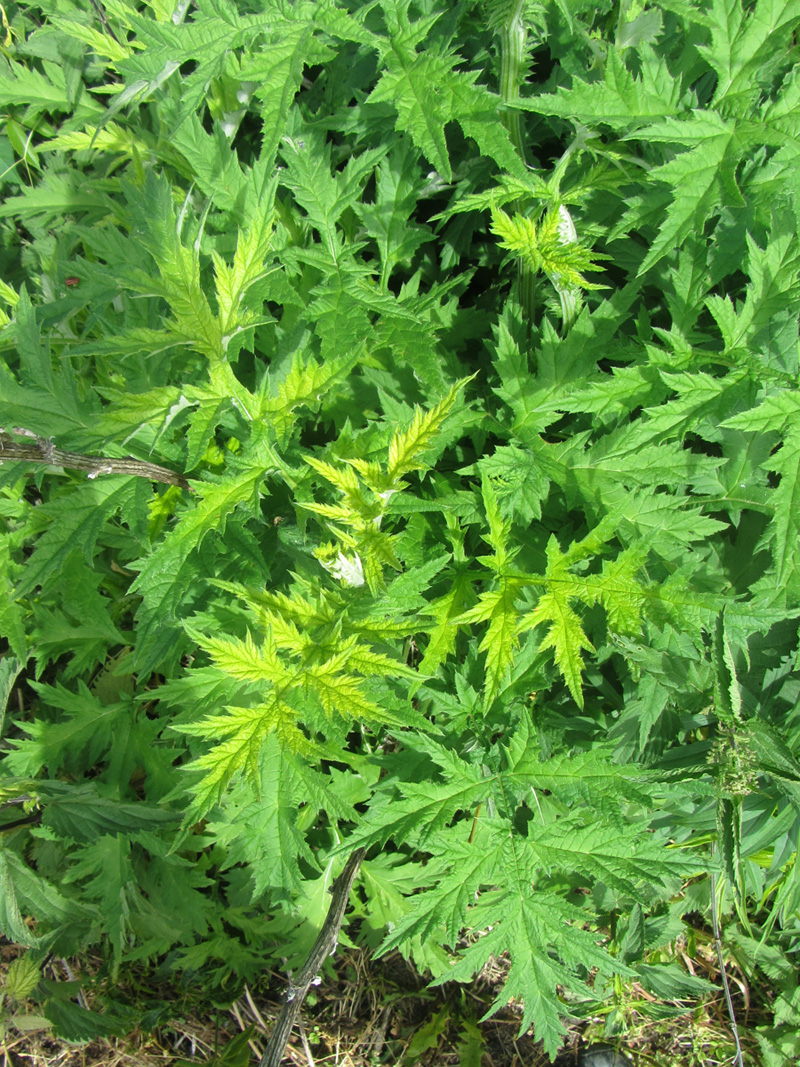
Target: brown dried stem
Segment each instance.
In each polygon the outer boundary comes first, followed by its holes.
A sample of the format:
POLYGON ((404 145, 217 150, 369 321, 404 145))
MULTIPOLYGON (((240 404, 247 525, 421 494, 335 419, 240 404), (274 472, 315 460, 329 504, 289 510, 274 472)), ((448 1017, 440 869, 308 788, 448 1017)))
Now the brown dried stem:
POLYGON ((11 434, 0 431, 0 462, 13 461, 39 463, 71 469, 86 471, 89 478, 110 474, 122 474, 140 477, 190 490, 190 484, 186 478, 163 466, 129 457, 116 459, 71 452, 57 448, 52 441, 26 430, 14 428, 13 433, 29 439, 31 444, 21 444, 11 434))

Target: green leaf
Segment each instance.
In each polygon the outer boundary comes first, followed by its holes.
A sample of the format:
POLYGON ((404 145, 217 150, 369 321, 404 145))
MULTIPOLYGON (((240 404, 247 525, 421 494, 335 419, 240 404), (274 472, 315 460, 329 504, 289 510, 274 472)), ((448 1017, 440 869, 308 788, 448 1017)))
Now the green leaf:
POLYGON ((578 594, 577 584, 570 577, 568 556, 562 553, 555 537, 551 535, 547 547, 548 563, 545 578, 547 590, 540 598, 535 609, 518 621, 518 634, 544 623, 549 627, 539 646, 540 650, 553 648, 557 665, 576 703, 582 708, 581 674, 583 663, 582 650, 595 651, 585 632, 580 619, 570 603, 578 594))
POLYGON ((13 868, 9 867, 6 856, 6 851, 3 847, 0 851, 0 886, 3 890, 0 894, 0 928, 6 938, 15 943, 26 946, 37 944, 37 939, 28 928, 23 919, 16 896, 13 875, 13 868))
POLYGON ((131 842, 120 834, 115 836, 107 835, 95 839, 84 848, 80 859, 68 873, 67 881, 74 882, 86 877, 85 889, 99 899, 114 955, 113 970, 119 967, 123 951, 131 935, 130 926, 132 915, 139 908, 139 899, 131 861, 131 842))
POLYGON ((264 742, 259 755, 259 794, 255 799, 250 789, 243 789, 244 799, 230 811, 230 827, 214 826, 221 839, 230 843, 226 864, 232 868, 238 863, 247 863, 252 871, 254 898, 279 890, 289 895, 299 893, 302 885, 297 859, 301 857, 312 867, 316 865, 314 857, 306 842, 300 823, 301 808, 310 801, 305 788, 306 783, 297 772, 296 765, 280 745, 275 735, 270 735, 264 742))
POLYGON ((486 1050, 485 1039, 482 1031, 475 1023, 468 1019, 464 1019, 461 1023, 461 1027, 459 1035, 460 1039, 458 1048, 459 1054, 459 1067, 480 1067, 486 1050))
POLYGON ((273 38, 268 49, 259 53, 248 53, 241 67, 242 80, 255 84, 255 94, 261 107, 262 124, 260 161, 268 170, 273 167, 276 155, 285 132, 287 119, 296 94, 300 90, 304 67, 308 61, 311 37, 315 24, 321 29, 324 22, 323 5, 319 5, 318 19, 299 20, 295 25, 284 24, 278 39, 273 38))
POLYGON ((122 731, 133 710, 129 699, 124 699, 105 705, 80 679, 75 693, 59 683, 49 686, 39 683, 33 683, 41 697, 51 706, 62 710, 65 714, 61 721, 51 722, 41 719, 25 723, 23 728, 31 738, 14 740, 14 750, 7 755, 8 765, 14 775, 36 775, 45 766, 52 772, 61 767, 70 766, 90 767, 109 747, 116 731, 122 731))
POLYGON ((500 208, 493 209, 491 231, 500 238, 500 247, 512 251, 534 273, 543 272, 556 288, 574 287, 586 290, 598 289, 603 287, 587 281, 582 272, 587 271, 598 271, 602 269, 594 260, 606 257, 579 244, 573 235, 571 221, 568 226, 564 220, 570 218, 564 207, 548 213, 538 227, 534 221, 520 214, 510 216, 500 208))
POLYGON ((696 145, 653 170, 652 177, 669 185, 672 199, 665 218, 637 273, 642 275, 687 238, 701 233, 706 221, 722 203, 741 204, 743 199, 736 183, 735 172, 741 158, 742 146, 734 124, 711 112, 693 115, 691 120, 670 120, 648 127, 647 136, 650 140, 696 145))
POLYGON ((392 487, 396 486, 401 478, 412 471, 424 469, 425 463, 420 461, 423 453, 431 447, 435 438, 441 431, 446 419, 453 409, 463 388, 471 378, 465 378, 455 384, 443 398, 433 407, 427 411, 416 408, 411 425, 405 430, 396 432, 389 446, 387 473, 387 479, 392 487))
POLYGON ((357 202, 363 185, 385 154, 385 149, 373 149, 349 160, 342 173, 331 174, 331 152, 321 135, 312 130, 303 130, 299 136, 284 139, 282 151, 287 170, 281 177, 282 184, 290 188, 295 198, 307 213, 310 222, 318 231, 334 260, 338 255, 334 229, 343 212, 354 207, 357 202))
POLYGON ((400 784, 402 794, 400 798, 382 796, 379 804, 373 804, 368 817, 363 820, 361 826, 350 839, 353 848, 374 843, 385 843, 389 838, 418 840, 423 846, 433 833, 445 826, 457 810, 471 810, 485 799, 490 789, 490 783, 480 773, 480 769, 458 760, 459 778, 435 787, 428 783, 418 784, 409 782, 400 784))
POLYGON ((5 329, 13 338, 19 354, 20 380, 19 384, 6 368, 0 371, 0 417, 4 425, 22 426, 25 430, 48 438, 84 426, 96 412, 96 404, 80 402, 76 380, 68 365, 54 373, 52 354, 47 338, 43 338, 39 323, 24 286, 16 303, 14 322, 5 329))
POLYGON ((0 218, 17 217, 35 221, 40 225, 45 225, 71 211, 85 212, 96 219, 101 219, 109 213, 110 205, 106 195, 94 185, 88 186, 80 181, 79 175, 73 171, 62 173, 47 171, 41 182, 21 195, 7 197, 0 205, 0 218))
POLYGON ((768 0, 759 0, 752 10, 746 12, 738 0, 714 0, 707 15, 712 41, 710 45, 700 47, 717 75, 717 83, 712 105, 741 112, 756 97, 762 85, 776 47, 780 48, 786 37, 800 22, 800 9, 794 1, 773 3, 768 0))
POLYGON ((800 807, 800 765, 791 749, 779 731, 763 720, 751 718, 746 725, 747 739, 753 747, 764 770, 774 777, 782 793, 788 797, 795 808, 800 807))
POLYGON ((135 491, 134 479, 126 476, 106 476, 80 486, 70 499, 58 499, 41 507, 36 515, 47 522, 46 530, 38 539, 30 561, 15 591, 16 598, 25 595, 37 586, 45 584, 64 567, 68 558, 78 551, 91 565, 97 540, 108 520, 120 510, 133 504, 135 491))
POLYGON ((498 589, 480 594, 478 604, 455 619, 453 624, 462 625, 477 622, 488 622, 488 626, 479 646, 479 650, 486 653, 485 667, 484 706, 487 710, 492 704, 513 662, 515 652, 518 647, 518 614, 515 605, 523 584, 517 579, 507 578, 501 575, 498 579, 498 589))
POLYGON ((106 1039, 112 1036, 121 1036, 128 1032, 134 1013, 118 1011, 100 1014, 59 996, 51 996, 45 1001, 44 1010, 45 1016, 66 1039, 76 1042, 88 1042, 99 1039, 106 1039))
POLYGON ((602 81, 589 82, 575 79, 572 89, 560 89, 556 94, 544 94, 516 102, 516 106, 545 114, 578 119, 585 124, 605 124, 619 129, 635 128, 646 123, 648 119, 678 114, 680 110, 680 83, 671 77, 665 62, 648 49, 640 49, 645 61, 641 79, 637 78, 626 69, 621 54, 617 49, 609 48, 602 81))
POLYGON ((20 944, 38 947, 52 941, 52 929, 76 922, 95 921, 96 915, 92 909, 66 897, 52 884, 33 870, 18 854, 3 845, 0 849, 0 881, 3 891, 0 895, 0 917, 5 935, 20 944), (41 936, 35 936, 22 921, 22 912, 36 917, 41 924, 41 936))
MULTIPOLYGON (((13 655, 6 654, 0 662, 0 710, 0 733, 3 730, 6 712, 15 683, 24 666, 24 661, 13 655)), ((4 628, 0 632, 6 632, 4 628)))
POLYGON ((800 504, 800 430, 792 426, 780 450, 764 466, 780 475, 780 485, 772 494, 775 509, 773 553, 777 570, 776 581, 781 587, 797 569, 796 557, 800 546, 800 514, 797 509, 800 504))
POLYGON ((488 905, 504 916, 502 921, 487 931, 462 953, 460 959, 439 982, 446 980, 468 981, 492 954, 505 950, 510 951, 511 965, 504 987, 492 1006, 491 1015, 514 998, 525 1005, 519 1032, 534 1024, 537 1038, 553 1058, 565 1031, 560 1019, 561 1011, 556 992, 557 984, 567 981, 572 989, 582 989, 582 984, 570 973, 572 969, 588 964, 607 974, 615 971, 627 974, 628 969, 598 947, 595 937, 581 927, 581 911, 550 894, 545 896, 530 892, 530 880, 533 873, 526 850, 518 843, 509 842, 503 854, 503 888, 473 909, 472 921, 479 924, 488 905), (559 946, 559 960, 551 955, 550 948, 554 943, 559 946))
POLYGON ((143 830, 156 830, 161 827, 178 825, 179 816, 165 809, 146 804, 123 803, 101 796, 91 787, 67 787, 57 790, 55 783, 40 792, 43 797, 50 793, 49 801, 43 811, 42 822, 63 837, 82 844, 92 843, 101 835, 134 834, 143 830))
MULTIPOLYGON (((219 1052, 204 1061, 203 1067, 247 1067, 250 1059, 250 1044, 255 1024, 251 1024, 224 1044, 219 1052)), ((191 1067, 191 1062, 186 1060, 177 1060, 174 1067, 191 1067)))
POLYGON ((73 108, 66 91, 64 72, 59 70, 56 64, 48 63, 46 76, 6 56, 5 60, 6 70, 3 87, 0 97, 4 105, 29 105, 45 111, 57 110, 69 111, 73 108))
POLYGON ((409 18, 409 0, 389 0, 383 5, 388 35, 377 42, 385 68, 369 97, 369 104, 390 103, 397 111, 397 128, 408 133, 433 166, 449 181, 452 175, 444 131, 447 122, 457 116, 455 87, 462 80, 453 70, 460 58, 455 54, 427 49, 421 52, 416 51, 428 35, 439 15, 427 16, 412 23, 409 18), (434 85, 437 91, 432 95, 428 88, 434 85))
POLYGON ((636 967, 644 987, 651 993, 663 1000, 672 1000, 691 999, 716 989, 713 983, 694 974, 688 974, 675 964, 654 966, 642 963, 636 967))
POLYGON ((218 208, 234 212, 241 209, 241 202, 245 181, 237 157, 220 125, 216 125, 211 133, 206 133, 197 115, 191 113, 172 135, 172 145, 190 164, 194 179, 204 194, 209 197, 218 208))
POLYGON ((396 265, 407 264, 420 246, 434 238, 428 229, 410 221, 422 184, 416 164, 417 157, 407 138, 400 138, 389 154, 379 165, 376 180, 376 198, 374 203, 353 205, 369 234, 377 241, 381 259, 381 287, 386 288, 389 276, 396 265))
POLYGON ((430 608, 424 610, 433 617, 434 622, 420 667, 420 673, 432 675, 454 650, 457 636, 457 618, 464 613, 474 596, 472 582, 466 573, 460 572, 454 579, 449 592, 431 602, 430 608))
POLYGON ((41 972, 39 964, 32 959, 30 954, 26 953, 25 955, 17 957, 9 965, 4 985, 4 992, 19 1002, 28 999, 40 980, 41 972))
POLYGON ((199 548, 207 535, 212 531, 223 529, 230 515, 243 504, 253 505, 265 473, 264 467, 243 465, 239 471, 215 483, 205 483, 197 487, 198 503, 184 512, 178 524, 160 546, 138 564, 139 573, 131 591, 141 591, 142 605, 138 612, 139 639, 136 650, 136 666, 141 672, 151 669, 167 651, 179 626, 178 615, 179 607, 187 593, 187 578, 192 569, 188 563, 188 555, 199 548))
POLYGON ((541 505, 549 487, 549 480, 538 465, 535 456, 528 450, 522 450, 515 446, 499 446, 492 455, 479 461, 480 472, 491 479, 500 509, 504 517, 513 519, 523 525, 528 525, 541 517, 541 505))
POLYGON ((217 742, 212 749, 192 762, 191 771, 202 772, 203 778, 192 787, 193 801, 184 818, 185 824, 189 825, 206 815, 214 805, 220 803, 227 787, 237 773, 243 771, 252 779, 258 780, 260 752, 265 740, 274 733, 279 743, 290 751, 306 754, 319 754, 319 746, 309 742, 296 724, 300 714, 285 698, 280 689, 270 693, 264 701, 254 708, 228 706, 224 715, 210 716, 196 724, 185 724, 175 728, 184 733, 216 738, 217 742))

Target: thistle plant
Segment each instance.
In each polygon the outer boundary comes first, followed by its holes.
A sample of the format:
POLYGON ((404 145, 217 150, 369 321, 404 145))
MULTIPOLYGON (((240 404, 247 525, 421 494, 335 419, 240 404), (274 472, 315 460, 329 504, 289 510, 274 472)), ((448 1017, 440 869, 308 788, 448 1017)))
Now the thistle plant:
POLYGON ((76 1042, 136 1025, 113 983, 130 963, 182 974, 219 1000, 273 968, 297 969, 321 925, 331 883, 359 849, 357 938, 375 952, 399 951, 433 982, 470 982, 492 958, 508 968, 492 1011, 511 1004, 555 1057, 569 1017, 584 1017, 627 983, 639 983, 656 1015, 688 1011, 717 987, 669 961, 702 915, 755 982, 761 968, 774 978, 774 1019, 755 1034, 770 1067, 797 1061, 798 737, 795 669, 800 591, 798 377, 797 10, 791 3, 689 2, 664 7, 446 3, 433 0, 114 2, 5 7, 0 102, 8 136, 1 162, 0 409, 0 692, 3 710, 0 928, 37 970, 52 953, 101 952, 108 978, 104 1013, 85 1011, 58 982, 38 985, 39 1012, 76 1042))

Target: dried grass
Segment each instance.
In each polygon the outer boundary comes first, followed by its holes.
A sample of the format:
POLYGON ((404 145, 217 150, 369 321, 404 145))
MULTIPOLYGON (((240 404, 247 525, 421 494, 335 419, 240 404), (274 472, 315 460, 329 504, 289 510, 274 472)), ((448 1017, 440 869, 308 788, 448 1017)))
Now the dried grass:
MULTIPOLYGON (((470 986, 451 985, 427 990, 425 980, 397 953, 375 961, 364 949, 339 949, 335 970, 312 993, 302 1010, 302 1024, 292 1036, 284 1062, 299 1067, 373 1067, 388 1063, 405 1067, 418 1062, 430 1067, 458 1067, 462 1063, 461 1024, 464 1019, 477 1020, 484 1016, 507 975, 508 960, 492 959, 470 986), (445 1020, 432 1047, 413 1060, 408 1055, 412 1038, 438 1014, 445 1020)), ((137 1030, 127 1036, 77 1045, 62 1041, 46 1031, 16 1032, 11 1026, 1 1047, 0 1067, 161 1067, 181 1061, 202 1064, 212 1060, 231 1038, 252 1026, 250 1045, 253 1062, 257 1063, 280 1007, 281 981, 278 975, 267 976, 263 989, 246 988, 227 1011, 185 1011, 150 1034, 137 1030)), ((627 991, 625 1050, 638 1064, 658 1067, 675 1064, 714 1067, 731 1042, 722 998, 713 998, 693 1014, 655 1023, 645 1013, 652 996, 634 985, 627 991)), ((480 1067, 544 1067, 550 1062, 531 1034, 518 1035, 522 1009, 513 1002, 479 1025, 485 1045, 480 1067)), ((603 1040, 603 1017, 599 1016, 573 1026, 558 1062, 561 1067, 576 1065, 585 1040, 603 1040)), ((715 977, 713 960, 697 954, 684 963, 710 980, 715 977)), ((742 974, 729 975, 739 992, 739 1004, 744 1015, 752 997, 742 974)), ((85 960, 67 965, 85 977, 97 967, 85 960)), ((129 995, 133 1003, 138 995, 133 984, 129 995)), ((9 960, 8 945, 1 971, 9 960)))

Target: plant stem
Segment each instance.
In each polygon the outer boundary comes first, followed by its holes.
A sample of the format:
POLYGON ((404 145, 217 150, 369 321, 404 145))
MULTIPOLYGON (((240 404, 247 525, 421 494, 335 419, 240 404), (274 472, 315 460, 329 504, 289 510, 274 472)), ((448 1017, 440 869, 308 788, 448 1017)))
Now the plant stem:
POLYGON ((727 1008, 736 1047, 736 1055, 733 1061, 734 1067, 744 1067, 743 1055, 739 1037, 738 1030, 723 954, 717 904, 717 881, 716 874, 711 872, 711 905, 713 932, 716 951, 725 994, 727 1008))
POLYGON ((146 478, 150 480, 178 486, 185 489, 191 488, 186 478, 160 465, 131 458, 116 459, 69 452, 56 448, 50 440, 26 431, 17 430, 16 432, 32 439, 32 445, 21 445, 8 434, 0 432, 0 463, 7 461, 30 462, 85 471, 90 479, 107 474, 124 474, 146 478))
POLYGON ((364 848, 358 848, 351 854, 341 874, 332 887, 332 900, 325 920, 318 936, 296 978, 290 981, 282 1008, 258 1067, 278 1067, 283 1059, 287 1042, 310 986, 325 961, 335 949, 352 887, 365 853, 364 848))
MULTIPOLYGON (((520 84, 524 77, 526 31, 523 19, 524 0, 516 0, 498 33, 500 40, 500 74, 499 85, 501 98, 505 104, 520 98, 520 84)), ((528 323, 532 323, 535 301, 535 278, 529 266, 520 260, 518 266, 519 299, 528 323)), ((520 111, 508 107, 501 116, 517 153, 522 161, 527 162, 520 111)), ((516 204, 515 209, 520 210, 520 205, 516 204)))
MULTIPOLYGON (((526 31, 523 20, 524 0, 517 0, 510 11, 508 17, 498 32, 500 39, 500 95, 504 104, 519 99, 525 56, 526 31)), ((516 151, 522 161, 527 161, 522 131, 522 117, 519 111, 509 108, 503 114, 503 120, 516 151)))

